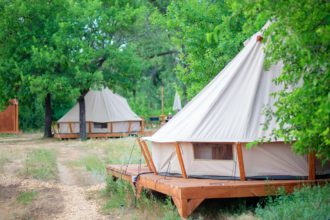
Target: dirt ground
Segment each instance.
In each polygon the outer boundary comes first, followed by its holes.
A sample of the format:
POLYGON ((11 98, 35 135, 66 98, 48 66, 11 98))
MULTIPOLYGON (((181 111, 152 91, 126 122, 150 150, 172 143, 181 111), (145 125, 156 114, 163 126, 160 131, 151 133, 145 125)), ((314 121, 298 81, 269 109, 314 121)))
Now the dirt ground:
POLYGON ((22 134, 16 135, 0 136, 0 219, 64 219, 80 219, 114 219, 114 217, 103 215, 100 211, 100 204, 94 199, 90 195, 105 187, 104 179, 99 178, 80 166, 72 166, 71 163, 80 159, 89 154, 98 155, 102 156, 103 152, 94 148, 82 147, 87 144, 78 140, 61 141, 54 139, 43 139, 41 134, 22 134), (48 181, 35 179, 22 175, 27 153, 36 148, 45 149, 54 149, 57 153, 57 178, 48 181), (22 204, 17 201, 17 197, 23 192, 33 192, 37 194, 37 198, 28 204, 22 204))
MULTIPOLYGON (((16 135, 0 135, 0 220, 11 220, 15 219, 30 220, 88 220, 121 219, 125 220, 138 219, 148 220, 159 219, 180 219, 175 208, 165 209, 165 197, 157 202, 153 202, 148 199, 138 208, 126 207, 122 204, 117 204, 116 208, 106 209, 107 204, 120 201, 110 199, 105 193, 105 164, 111 163, 115 164, 140 163, 142 156, 134 138, 104 139, 92 139, 83 142, 79 140, 67 140, 47 139, 43 138, 41 132, 16 135), (56 171, 54 177, 49 180, 45 180, 26 174, 30 168, 28 164, 32 152, 46 151, 53 152, 56 156, 56 162, 52 163, 52 170, 56 171)), ((208 217, 209 213, 203 214, 205 210, 213 207, 212 212, 220 213, 216 219, 255 219, 250 212, 239 214, 227 214, 219 209, 225 201, 211 201, 200 206, 199 211, 193 219, 215 219, 214 217, 208 217)), ((232 207, 237 207, 236 202, 232 207)))

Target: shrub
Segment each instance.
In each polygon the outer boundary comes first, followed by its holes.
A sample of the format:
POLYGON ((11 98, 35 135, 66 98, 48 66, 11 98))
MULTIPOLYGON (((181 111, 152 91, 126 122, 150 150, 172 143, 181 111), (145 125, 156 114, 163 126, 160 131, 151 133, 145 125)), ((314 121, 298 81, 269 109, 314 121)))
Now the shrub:
POLYGON ((322 187, 318 186, 313 187, 307 186, 300 189, 296 189, 293 194, 289 195, 285 195, 284 193, 276 198, 270 197, 267 200, 263 208, 261 204, 259 204, 255 211, 256 215, 262 219, 312 219, 330 219, 330 183, 322 187))
MULTIPOLYGON (((177 220, 181 219, 178 213, 176 207, 172 203, 170 197, 166 197, 162 195, 158 196, 154 194, 147 190, 142 192, 141 197, 137 200, 135 196, 131 185, 126 181, 119 179, 115 181, 110 175, 107 179, 107 183, 106 188, 104 192, 107 198, 107 201, 102 210, 107 213, 113 209, 117 208, 128 209, 135 209, 139 212, 147 211, 148 218, 150 218, 150 214, 153 216, 157 216, 157 219, 172 220, 177 220)), ((143 219, 142 214, 141 218, 143 219)))

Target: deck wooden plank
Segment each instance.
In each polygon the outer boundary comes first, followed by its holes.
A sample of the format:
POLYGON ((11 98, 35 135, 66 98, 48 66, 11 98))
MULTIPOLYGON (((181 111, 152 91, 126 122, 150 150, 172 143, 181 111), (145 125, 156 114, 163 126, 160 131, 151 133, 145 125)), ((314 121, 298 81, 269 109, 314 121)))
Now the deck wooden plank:
POLYGON ((322 184, 330 182, 330 179, 316 180, 248 180, 244 181, 236 180, 195 179, 191 178, 172 177, 156 175, 154 173, 150 172, 147 165, 142 165, 132 164, 127 166, 119 165, 107 165, 107 173, 131 182, 132 180, 132 176, 136 176, 140 173, 146 173, 139 176, 138 185, 140 190, 143 188, 156 191, 172 197, 176 205, 181 216, 185 218, 192 213, 195 208, 205 199, 222 198, 231 198, 254 197, 273 195, 277 194, 279 188, 284 188, 289 194, 297 187, 301 187, 305 185, 322 184))

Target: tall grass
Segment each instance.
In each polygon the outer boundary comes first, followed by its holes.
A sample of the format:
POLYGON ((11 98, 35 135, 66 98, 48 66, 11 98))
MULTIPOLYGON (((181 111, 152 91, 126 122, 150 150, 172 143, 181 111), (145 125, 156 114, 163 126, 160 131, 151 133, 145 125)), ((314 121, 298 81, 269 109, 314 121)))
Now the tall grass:
POLYGON ((36 178, 34 179, 47 180, 56 179, 57 175, 56 153, 55 150, 41 149, 34 149, 27 154, 27 157, 25 161, 25 170, 24 175, 26 176, 36 178))
POLYGON ((283 191, 281 196, 275 197, 268 197, 264 204, 259 204, 255 211, 256 215, 261 219, 271 220, 286 219, 306 219, 310 220, 323 219, 330 219, 330 183, 322 187, 318 186, 312 187, 308 186, 295 190, 293 194, 287 196, 283 191))
POLYGON ((144 162, 143 157, 141 154, 140 149, 137 143, 136 142, 136 138, 134 137, 129 137, 125 138, 122 138, 102 140, 96 140, 94 139, 88 140, 87 145, 88 148, 93 148, 96 150, 101 150, 104 152, 104 156, 101 158, 105 163, 110 164, 116 164, 139 163, 141 158, 143 164, 144 162))
POLYGON ((127 182, 119 179, 115 181, 112 177, 107 177, 107 184, 104 193, 107 199, 107 201, 103 207, 103 211, 110 214, 113 209, 136 210, 134 211, 139 212, 139 218, 135 217, 138 219, 156 219, 173 220, 177 220, 181 219, 175 207, 172 203, 169 197, 162 196, 158 196, 154 194, 149 191, 143 191, 140 198, 138 199, 135 197, 132 186, 127 182))

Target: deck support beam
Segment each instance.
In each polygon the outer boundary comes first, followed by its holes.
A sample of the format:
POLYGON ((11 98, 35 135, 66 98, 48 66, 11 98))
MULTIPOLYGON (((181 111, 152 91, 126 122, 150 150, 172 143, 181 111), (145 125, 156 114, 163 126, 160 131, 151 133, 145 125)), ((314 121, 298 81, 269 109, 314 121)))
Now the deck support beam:
POLYGON ((204 200, 203 198, 199 199, 180 199, 176 197, 172 197, 173 201, 176 206, 181 217, 185 219, 201 204, 204 200))
POLYGON ((241 181, 245 181, 246 180, 245 171, 243 158, 242 149, 241 143, 240 142, 236 144, 237 150, 237 156, 239 165, 240 179, 241 181))
POLYGON ((176 142, 176 151, 180 166, 182 174, 183 177, 186 178, 187 178, 187 176, 183 160, 181 151, 180 146, 178 142, 176 142))
POLYGON ((315 153, 309 153, 308 156, 308 165, 309 169, 308 180, 315 180, 315 153))

